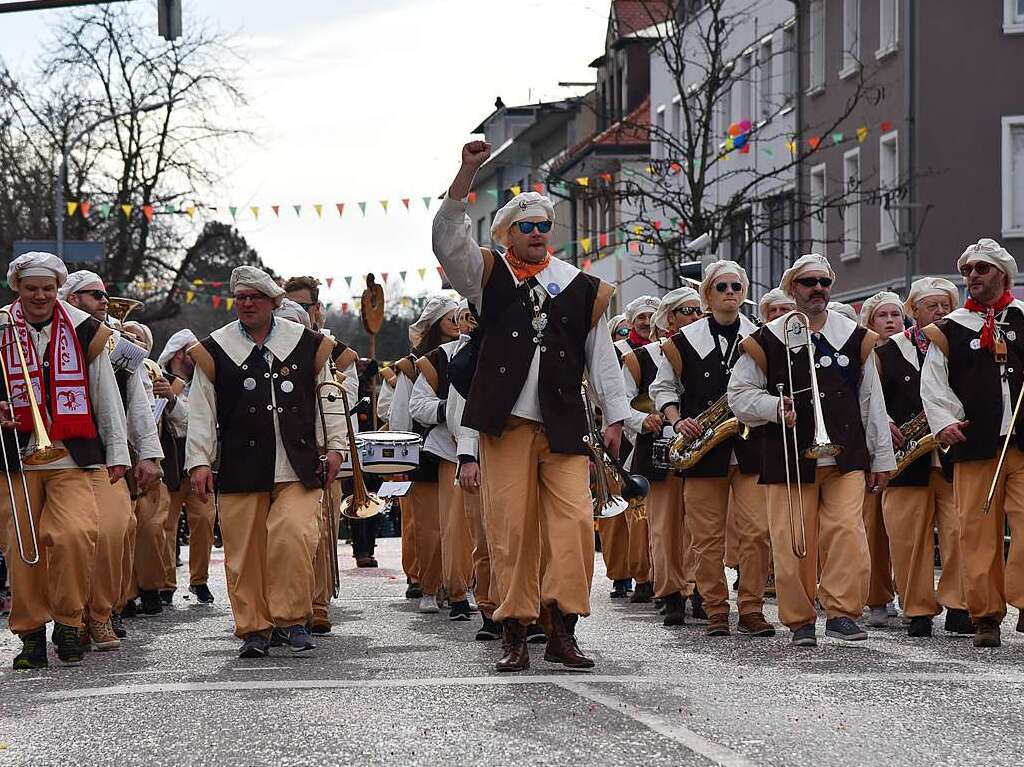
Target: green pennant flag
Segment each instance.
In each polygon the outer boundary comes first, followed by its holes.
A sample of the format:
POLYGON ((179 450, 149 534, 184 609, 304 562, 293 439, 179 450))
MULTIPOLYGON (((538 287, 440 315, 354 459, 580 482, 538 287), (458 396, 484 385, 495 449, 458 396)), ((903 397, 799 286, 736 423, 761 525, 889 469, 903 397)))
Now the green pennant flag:
POLYGON ((235 221, 237 218, 236 214, 238 209, 237 206, 229 206, 229 212, 231 216, 235 221))
POLYGON ((345 276, 345 278, 344 278, 346 282, 348 287, 351 288, 351 286, 353 278, 352 276, 345 276))
POLYGON ((176 212, 176 208, 172 205, 169 204, 164 206, 164 213, 167 214, 172 214, 176 212))
POLYGON ((430 208, 431 200, 432 199, 430 196, 426 196, 422 198, 425 206, 425 208, 429 209, 430 208))
POLYGON ((364 200, 363 202, 358 202, 358 206, 359 206, 362 213, 365 217, 367 204, 364 200))
POLYGON ((100 212, 103 219, 108 217, 112 207, 110 203, 102 203, 100 206, 100 212))
POLYGON ((497 189, 488 189, 487 188, 486 193, 492 195, 496 200, 498 197, 499 193, 497 189))
POLYGON ((301 216, 301 210, 302 206, 300 205, 294 205, 292 206, 297 216, 301 216))
POLYGON ((407 271, 400 271, 399 273, 401 281, 404 283, 406 279, 407 271))
POLYGON ((833 144, 840 144, 844 139, 844 134, 841 132, 837 132, 832 134, 833 144))
POLYGON ((764 147, 763 149, 764 153, 768 156, 774 156, 774 150, 768 147, 764 147))

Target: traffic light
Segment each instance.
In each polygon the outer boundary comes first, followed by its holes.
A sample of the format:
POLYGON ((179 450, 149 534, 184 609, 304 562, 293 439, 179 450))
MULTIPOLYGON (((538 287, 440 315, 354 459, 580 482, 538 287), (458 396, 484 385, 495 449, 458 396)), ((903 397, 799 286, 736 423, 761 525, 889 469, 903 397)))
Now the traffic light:
POLYGON ((182 24, 182 0, 158 0, 158 29, 160 36, 169 41, 173 41, 181 36, 182 24))

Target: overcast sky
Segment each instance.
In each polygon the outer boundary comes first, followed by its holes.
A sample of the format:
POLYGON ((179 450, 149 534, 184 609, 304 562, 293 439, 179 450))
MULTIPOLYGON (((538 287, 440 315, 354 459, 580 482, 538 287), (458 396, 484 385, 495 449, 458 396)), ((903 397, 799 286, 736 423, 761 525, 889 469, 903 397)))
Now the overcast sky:
MULTIPOLYGON (((242 78, 258 143, 243 147, 224 169, 226 182, 206 202, 222 207, 239 206, 238 227, 269 265, 285 275, 305 273, 336 278, 329 299, 346 300, 345 275, 408 269, 406 293, 417 294, 425 289, 415 270, 427 266, 428 288, 439 285, 429 235, 431 215, 421 198, 440 194, 457 168, 460 148, 500 95, 508 105, 582 93, 582 89, 558 88, 558 81, 592 81, 594 72, 586 65, 602 52, 609 0, 329 0, 185 0, 184 25, 203 20, 231 36, 249 60, 242 78), (324 204, 322 221, 317 219, 312 204, 324 204), (248 212, 251 205, 261 206, 259 222, 248 212), (341 221, 334 206, 337 202, 347 203, 341 221), (269 208, 272 204, 282 205, 279 220, 269 208), (406 212, 400 200, 411 197, 411 212, 406 212), (368 201, 365 218, 355 203, 368 201), (299 220, 290 206, 304 205, 299 220), (378 201, 390 199, 387 216, 378 201)), ((36 51, 48 42, 62 11, 0 15, 0 55, 16 73, 29 70, 36 51)), ((149 0, 135 0, 136 11, 156 29, 156 9, 149 0)), ((389 291, 397 293, 397 276, 390 276, 389 291)))

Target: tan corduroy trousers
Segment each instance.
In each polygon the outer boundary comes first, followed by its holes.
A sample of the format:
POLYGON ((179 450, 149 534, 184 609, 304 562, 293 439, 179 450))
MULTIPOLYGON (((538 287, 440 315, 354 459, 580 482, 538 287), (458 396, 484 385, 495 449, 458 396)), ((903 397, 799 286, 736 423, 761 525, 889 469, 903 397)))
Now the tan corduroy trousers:
POLYGON ((186 477, 177 491, 169 492, 168 516, 165 520, 165 543, 167 555, 165 562, 165 581, 162 588, 172 590, 176 588, 175 547, 181 507, 185 507, 189 528, 189 585, 193 586, 207 583, 214 535, 215 509, 212 496, 204 504, 191 490, 191 485, 186 477))
POLYGON ((880 493, 865 493, 862 511, 870 558, 870 578, 866 606, 877 607, 885 605, 894 600, 895 588, 890 553, 890 543, 882 508, 882 498, 880 493))
MULTIPOLYGON (((136 583, 139 590, 154 591, 164 588, 166 576, 168 554, 166 520, 168 515, 169 493, 164 482, 157 482, 138 500, 134 566, 136 583)), ((171 558, 170 567, 174 567, 174 547, 172 542, 169 552, 171 558)))
POLYGON ((650 493, 647 499, 647 511, 651 542, 653 577, 656 591, 654 596, 661 598, 677 592, 684 597, 692 595, 694 589, 691 555, 690 537, 685 524, 685 509, 683 501, 683 480, 671 473, 664 481, 652 482, 650 493))
POLYGON ((442 564, 442 584, 446 589, 450 602, 465 601, 473 573, 473 542, 472 525, 464 499, 465 493, 455 481, 457 464, 442 460, 439 467, 439 480, 437 484, 442 564))
POLYGON ((132 504, 127 484, 123 479, 112 485, 106 471, 91 471, 89 477, 98 513, 98 534, 89 582, 88 613, 90 621, 101 624, 110 618, 111 611, 121 595, 125 546, 125 541, 132 517, 132 504))

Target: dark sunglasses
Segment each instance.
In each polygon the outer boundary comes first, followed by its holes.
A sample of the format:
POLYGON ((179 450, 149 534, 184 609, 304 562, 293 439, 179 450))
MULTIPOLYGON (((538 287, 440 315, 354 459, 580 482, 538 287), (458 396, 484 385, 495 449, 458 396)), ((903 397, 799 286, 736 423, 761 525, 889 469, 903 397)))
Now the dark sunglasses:
POLYGON ((304 311, 309 312, 310 309, 317 305, 317 302, 308 303, 302 302, 296 302, 304 311))
POLYGON ((530 221, 521 221, 516 223, 519 231, 524 234, 529 234, 536 228, 539 233, 544 234, 548 233, 552 227, 552 221, 542 221, 538 222, 530 221))
POLYGON ((743 287, 741 283, 735 282, 721 282, 714 285, 717 292, 724 293, 729 289, 736 293, 741 292, 743 287))
POLYGON ((994 268, 993 264, 986 262, 977 262, 973 263, 969 263, 960 268, 960 273, 964 278, 969 277, 972 271, 981 276, 985 276, 994 268))
POLYGON ((95 289, 88 289, 84 290, 80 290, 75 292, 76 295, 90 295, 94 299, 98 301, 105 299, 108 299, 108 294, 106 291, 95 289))
POLYGON ((616 335, 621 337, 625 337, 629 336, 630 330, 629 328, 620 328, 616 331, 616 335))
POLYGON ((820 285, 821 287, 828 288, 833 284, 833 279, 828 277, 800 277, 793 280, 805 288, 812 288, 820 285))
POLYGON ((676 313, 682 314, 684 316, 689 316, 694 314, 701 315, 703 314, 703 310, 699 307, 682 307, 672 310, 676 313))

